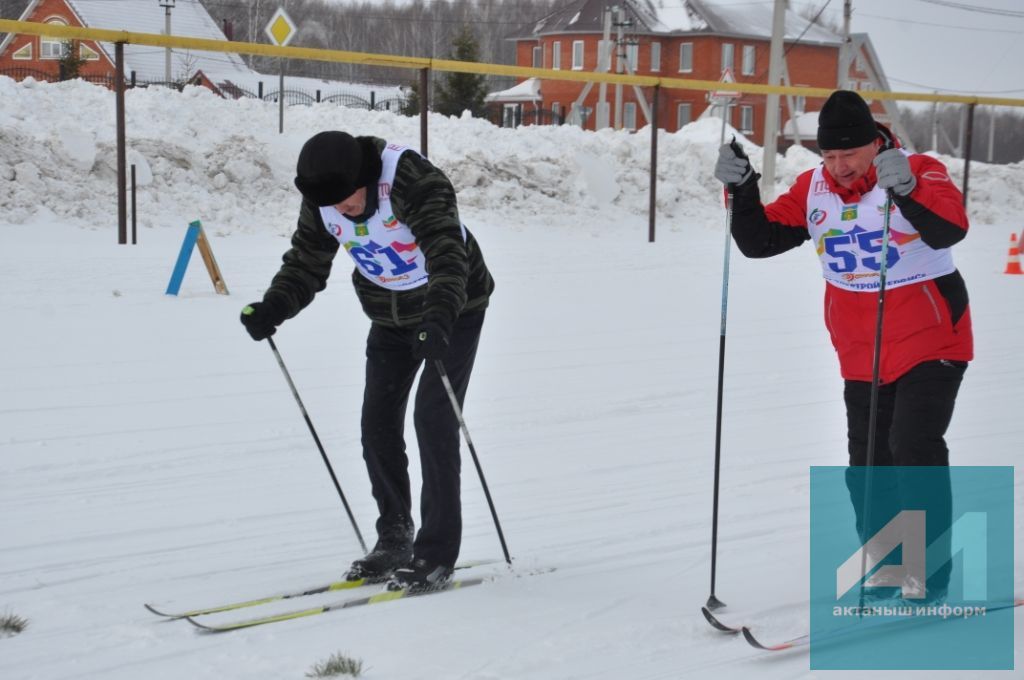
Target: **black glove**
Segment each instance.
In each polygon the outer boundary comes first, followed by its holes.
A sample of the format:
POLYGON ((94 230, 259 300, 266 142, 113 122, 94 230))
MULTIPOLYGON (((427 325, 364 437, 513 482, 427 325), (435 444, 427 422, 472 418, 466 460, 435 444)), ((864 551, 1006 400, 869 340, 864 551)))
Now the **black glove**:
POLYGON ((423 321, 416 330, 413 341, 412 354, 417 360, 424 359, 431 361, 443 358, 447 350, 449 342, 446 331, 438 324, 430 321, 423 321))
POLYGON ((733 188, 744 184, 755 174, 748 157, 734 137, 731 142, 720 147, 718 160, 715 167, 715 177, 725 184, 733 188))
POLYGON ((240 317, 241 322, 245 327, 250 336, 256 341, 260 341, 273 335, 276 331, 276 327, 284 321, 285 315, 280 305, 265 300, 261 302, 254 302, 243 308, 240 317))

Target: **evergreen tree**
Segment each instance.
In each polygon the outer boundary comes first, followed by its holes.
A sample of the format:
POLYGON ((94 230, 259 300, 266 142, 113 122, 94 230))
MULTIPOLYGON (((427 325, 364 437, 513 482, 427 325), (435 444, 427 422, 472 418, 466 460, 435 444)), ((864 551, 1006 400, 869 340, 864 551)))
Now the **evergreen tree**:
POLYGON ((85 63, 85 59, 81 58, 78 41, 71 40, 63 42, 63 53, 58 63, 59 73, 60 80, 70 80, 78 78, 80 75, 81 68, 85 63))
MULTIPOLYGON (((434 110, 445 115, 461 115, 464 110, 470 111, 473 116, 483 116, 486 111, 485 97, 487 93, 484 75, 464 73, 447 73, 437 87, 434 110)), ((469 27, 465 25, 453 41, 453 49, 450 60, 473 62, 479 61, 479 44, 469 27)))
POLYGON ((420 82, 417 80, 411 84, 410 90, 407 98, 401 109, 401 114, 412 117, 420 115, 420 82))

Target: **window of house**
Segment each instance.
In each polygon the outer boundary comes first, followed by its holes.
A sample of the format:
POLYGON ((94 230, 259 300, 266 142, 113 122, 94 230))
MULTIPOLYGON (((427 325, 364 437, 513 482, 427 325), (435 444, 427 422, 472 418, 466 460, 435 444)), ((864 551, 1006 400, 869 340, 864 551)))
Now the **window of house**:
POLYGON ((680 46, 679 61, 679 72, 689 73, 693 71, 693 43, 682 43, 680 46))
POLYGON ((518 127, 520 120, 520 104, 516 103, 514 104, 505 104, 503 108, 503 127, 509 127, 513 128, 518 127))
POLYGON ((43 37, 40 42, 40 59, 56 60, 62 58, 64 51, 64 46, 62 42, 49 39, 43 37))
POLYGON ((802 113, 806 111, 806 97, 801 95, 794 96, 794 105, 796 113, 802 113))
POLYGON ((603 129, 610 126, 610 102, 598 102, 596 109, 595 129, 603 129))
POLYGON ((637 128, 637 104, 634 102, 627 102, 624 104, 623 115, 623 126, 625 130, 635 131, 637 128))
POLYGON ((661 51, 661 42, 652 42, 650 46, 650 57, 651 65, 650 69, 652 72, 656 72, 660 71, 661 51))
POLYGON ((865 65, 862 52, 858 52, 855 57, 855 71, 859 73, 866 73, 865 65))
POLYGON ((543 68, 542 58, 543 60, 542 48, 539 46, 534 46, 532 49, 532 66, 535 68, 543 68))
POLYGON ((756 66, 756 56, 755 47, 752 45, 744 45, 742 49, 742 74, 748 76, 754 75, 756 66))
POLYGON ((740 130, 745 134, 749 134, 753 132, 754 120, 754 113, 753 106, 749 105, 740 106, 740 130))
POLYGON ((677 106, 677 130, 688 124, 692 121, 692 103, 679 103, 677 106))
POLYGON ((30 42, 25 45, 14 52, 12 56, 14 60, 31 60, 33 57, 33 44, 30 42))
POLYGON ((727 69, 734 70, 734 44, 730 43, 722 43, 721 60, 722 62, 721 67, 723 72, 727 69))
POLYGON ((572 70, 582 70, 584 67, 584 42, 581 40, 577 40, 572 42, 572 70))
POLYGON ((564 121, 561 120, 562 116, 562 107, 560 102, 554 101, 551 106, 551 110, 554 124, 560 124, 564 121))
POLYGON ((559 41, 552 41, 552 61, 551 68, 557 70, 561 68, 560 62, 561 62, 560 56, 561 42, 559 41))
MULTIPOLYGON (((40 37, 40 59, 59 59, 63 57, 65 48, 62 40, 46 37, 40 37)), ((46 20, 45 23, 53 25, 64 26, 68 25, 67 21, 59 17, 53 17, 46 20)))
POLYGON ((640 44, 634 43, 626 45, 626 57, 627 71, 635 74, 638 66, 639 45, 640 44))

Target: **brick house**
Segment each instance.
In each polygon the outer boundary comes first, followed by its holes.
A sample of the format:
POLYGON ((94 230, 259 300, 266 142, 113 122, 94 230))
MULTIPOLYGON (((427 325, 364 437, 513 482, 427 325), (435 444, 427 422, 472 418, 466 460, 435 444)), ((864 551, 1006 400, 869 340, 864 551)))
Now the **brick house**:
MULTIPOLYGON (((165 31, 165 9, 154 0, 32 0, 20 16, 21 21, 159 34, 165 31)), ((66 49, 64 41, 43 36, 8 34, 0 44, 0 74, 19 79, 30 76, 40 80, 58 80, 60 60, 66 49)), ((237 54, 200 52, 173 49, 171 57, 171 80, 212 86, 212 81, 249 76, 253 73, 237 54)), ((226 39, 214 20, 199 2, 179 2, 171 10, 171 32, 176 35, 219 40, 226 39)), ((84 60, 79 73, 87 80, 111 83, 116 72, 114 44, 83 40, 74 42, 80 58, 84 60)), ((133 73, 140 81, 159 82, 165 81, 165 49, 142 45, 126 45, 124 50, 126 79, 133 73)))
MULTIPOLYGON (((612 53, 607 71, 615 73, 621 62, 621 73, 690 79, 767 83, 773 7, 771 3, 719 4, 710 0, 679 0, 670 8, 658 7, 650 0, 574 0, 536 23, 530 35, 515 38, 517 66, 598 72, 599 47, 609 34, 606 52, 612 53)), ((514 89, 492 94, 489 101, 503 108, 503 121, 540 119, 537 112, 591 129, 615 125, 634 130, 647 124, 646 114, 651 98, 651 88, 621 87, 621 100, 616 99, 616 87, 607 84, 602 105, 600 86, 572 81, 542 80, 530 88, 516 87, 533 95, 516 101, 514 89)), ((838 83, 841 36, 787 10, 784 47, 789 84, 835 89, 838 83)), ((671 132, 711 112, 706 92, 666 89, 659 93, 658 126, 671 132)), ((851 37, 855 52, 849 68, 850 88, 889 89, 868 36, 860 34, 851 37)), ((763 144, 766 95, 742 94, 728 109, 728 122, 758 144, 763 144)), ((820 107, 823 98, 781 97, 780 126, 820 107)), ((878 120, 886 123, 895 111, 875 101, 872 106, 878 120)), ((794 142, 792 123, 779 140, 780 149, 794 142)))

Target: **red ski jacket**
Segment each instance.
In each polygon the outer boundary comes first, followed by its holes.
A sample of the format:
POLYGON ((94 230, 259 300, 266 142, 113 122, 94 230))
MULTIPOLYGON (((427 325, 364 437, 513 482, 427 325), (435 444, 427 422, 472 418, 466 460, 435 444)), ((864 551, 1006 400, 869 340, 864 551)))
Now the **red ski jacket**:
MULTIPOLYGON (((968 361, 973 358, 973 341, 967 291, 961 274, 956 271, 886 289, 879 379, 884 383, 894 381, 918 364, 932 360, 968 361)), ((732 234, 743 255, 754 258, 769 257, 790 250, 811 238, 809 199, 814 169, 801 174, 787 192, 766 206, 761 204, 756 175, 734 191, 732 234)), ((893 196, 896 208, 918 234, 900 234, 913 239, 919 238, 931 249, 948 248, 966 236, 968 224, 961 193, 951 180, 943 163, 926 155, 915 154, 908 156, 917 184, 908 196, 893 196)), ((850 290, 826 281, 824 300, 825 321, 838 356, 844 380, 871 381, 878 306, 878 291, 850 290)), ((840 187, 823 167, 824 186, 814 186, 814 193, 833 193, 852 208, 877 184, 873 165, 853 188, 840 187)), ((879 124, 880 134, 891 139, 891 133, 879 124)))

